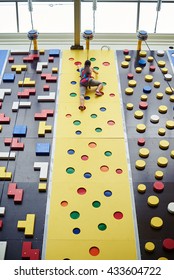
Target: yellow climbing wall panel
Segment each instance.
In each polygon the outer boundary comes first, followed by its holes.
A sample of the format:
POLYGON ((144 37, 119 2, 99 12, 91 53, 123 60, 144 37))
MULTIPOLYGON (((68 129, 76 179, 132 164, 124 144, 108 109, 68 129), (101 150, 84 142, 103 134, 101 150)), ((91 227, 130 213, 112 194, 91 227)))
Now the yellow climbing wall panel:
POLYGON ((103 50, 77 51, 69 50, 63 52, 62 59, 62 66, 60 75, 58 105, 58 116, 56 125, 55 146, 52 180, 50 205, 45 259, 100 260, 123 259, 137 259, 137 253, 134 221, 125 145, 119 90, 116 72, 116 65, 114 51, 103 50), (78 109, 79 105, 79 82, 80 78, 77 69, 77 64, 82 63, 82 66, 87 58, 91 60, 92 66, 98 70, 99 74, 93 76, 104 83, 103 91, 104 95, 100 97, 95 96, 95 88, 88 89, 85 99, 86 111, 81 111, 78 109))

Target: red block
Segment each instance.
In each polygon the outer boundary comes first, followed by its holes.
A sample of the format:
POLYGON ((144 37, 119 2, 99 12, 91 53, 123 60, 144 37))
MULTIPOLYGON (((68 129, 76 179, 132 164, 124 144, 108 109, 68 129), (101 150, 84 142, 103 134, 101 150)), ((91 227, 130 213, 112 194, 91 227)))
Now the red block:
POLYGON ((22 258, 26 259, 35 260, 39 260, 40 258, 40 250, 38 249, 33 249, 31 248, 32 244, 32 242, 23 242, 22 249, 22 258))
POLYGON ((8 188, 8 192, 7 193, 8 197, 13 197, 14 196, 16 191, 17 185, 16 183, 9 183, 8 188))
POLYGON ((49 56, 48 61, 50 62, 54 62, 54 57, 49 56))
POLYGON ((33 90, 33 88, 31 89, 26 89, 22 92, 18 92, 17 96, 18 94, 18 98, 29 98, 31 94, 32 95, 35 95, 36 91, 35 87, 33 90))
POLYGON ((24 150, 24 143, 20 143, 18 138, 5 138, 4 143, 6 144, 4 145, 9 145, 11 146, 11 150, 16 150, 16 151, 20 150, 24 150))
POLYGON ((10 122, 10 118, 9 117, 5 117, 5 114, 3 113, 1 114, 0 115, 0 124, 9 124, 10 122))
POLYGON ((2 102, 0 102, 0 110, 2 107, 2 102))
POLYGON ((16 189, 15 195, 14 198, 14 202, 17 203, 22 203, 24 190, 22 189, 16 189))
POLYGON ((39 59, 39 55, 37 54, 31 54, 23 58, 23 62, 32 62, 34 60, 39 59))
POLYGON ((44 73, 42 74, 41 75, 41 79, 45 79, 47 83, 48 82, 56 82, 57 81, 57 77, 56 76, 52 76, 52 74, 48 73, 44 73))
POLYGON ((21 203, 23 198, 23 193, 25 192, 21 189, 17 189, 17 184, 15 183, 9 183, 8 187, 8 191, 7 193, 8 197, 14 197, 14 202, 17 203, 21 203))
POLYGON ((14 61, 14 57, 9 57, 8 59, 9 63, 13 63, 14 61))
POLYGON ((53 116, 54 112, 54 110, 42 110, 41 113, 35 113, 35 120, 47 120, 47 116, 53 116))
POLYGON ((3 222, 4 221, 0 220, 0 230, 2 230, 3 226, 3 222))
POLYGON ((44 85, 43 88, 44 91, 49 91, 50 87, 49 85, 44 85))

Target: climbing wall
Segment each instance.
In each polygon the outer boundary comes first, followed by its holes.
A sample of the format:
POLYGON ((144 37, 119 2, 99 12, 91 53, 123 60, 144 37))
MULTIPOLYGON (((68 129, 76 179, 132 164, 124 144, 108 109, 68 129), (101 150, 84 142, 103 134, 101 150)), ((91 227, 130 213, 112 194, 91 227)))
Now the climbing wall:
POLYGON ((174 190, 173 162, 174 158, 173 80, 174 51, 141 51, 121 50, 116 52, 105 50, 62 51, 53 49, 36 52, 0 50, 0 229, 0 259, 70 259, 74 260, 125 259, 169 259, 174 260, 174 230, 173 226, 174 204, 173 196, 174 190), (88 89, 85 99, 86 110, 82 112, 79 108, 79 73, 76 66, 82 65, 87 58, 91 60, 92 66, 100 73, 94 77, 104 83, 103 96, 99 97, 95 96, 95 88, 88 89))
POLYGON ((46 259, 74 259, 78 260, 83 259, 91 260, 104 259, 137 259, 137 254, 133 210, 126 153, 126 147, 124 135, 119 89, 116 74, 116 69, 114 51, 100 51, 64 51, 62 59, 62 68, 60 80, 60 90, 58 106, 58 115, 56 127, 56 140, 52 181, 51 198, 48 225, 48 231, 46 249, 46 259), (77 65, 82 65, 87 58, 91 61, 92 65, 99 73, 95 78, 104 82, 104 95, 100 97, 95 97, 95 88, 88 89, 85 99, 86 110, 82 112, 78 109, 79 105, 79 82, 80 78, 77 69, 77 65))
POLYGON ((53 137, 53 131, 58 79, 59 57, 59 50, 41 50, 37 53, 26 51, 0 51, 0 70, 1 74, 0 97, 0 202, 0 259, 40 259, 43 246, 43 239, 48 188, 49 188, 49 176, 53 137))
POLYGON ((134 51, 125 50, 121 51, 117 51, 118 66, 123 102, 130 157, 134 193, 137 217, 141 254, 141 259, 174 259, 174 229, 173 225, 174 203, 174 175, 173 171, 174 163, 174 146, 173 139, 174 135, 173 104, 174 100, 173 89, 173 51, 168 52, 160 51, 134 51))

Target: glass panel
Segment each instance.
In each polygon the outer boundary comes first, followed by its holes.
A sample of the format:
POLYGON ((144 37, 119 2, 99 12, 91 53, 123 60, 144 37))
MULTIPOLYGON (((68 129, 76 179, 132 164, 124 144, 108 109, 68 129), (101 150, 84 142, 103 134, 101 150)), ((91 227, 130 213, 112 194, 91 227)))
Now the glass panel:
POLYGON ((159 11, 158 16, 157 26, 156 31, 158 33, 174 33, 173 19, 174 11, 174 2, 173 4, 169 4, 163 3, 161 5, 161 11, 159 11))
MULTIPOLYGON (((137 7, 137 3, 98 3, 97 6, 95 24, 95 32, 98 33, 132 33, 136 32, 136 27, 137 7)), ((88 22, 87 18, 85 22, 88 22)))
MULTIPOLYGON (((43 2, 34 2, 33 5, 32 20, 33 18, 33 26, 39 33, 43 32, 44 33, 59 33, 70 33, 74 31, 74 3, 72 2, 56 2, 52 3, 48 2, 41 3, 43 2)), ((32 29, 30 13, 28 10, 28 6, 27 3, 19 3, 19 18, 20 32, 27 32, 32 29)))
POLYGON ((0 32, 3 33, 7 32, 8 33, 17 32, 16 14, 16 10, 15 3, 11 3, 5 2, 7 3, 0 3, 0 32))
POLYGON ((144 30, 148 32, 149 33, 153 33, 155 28, 156 17, 157 11, 156 13, 156 8, 157 4, 155 3, 141 3, 140 8, 140 15, 139 30, 144 30))

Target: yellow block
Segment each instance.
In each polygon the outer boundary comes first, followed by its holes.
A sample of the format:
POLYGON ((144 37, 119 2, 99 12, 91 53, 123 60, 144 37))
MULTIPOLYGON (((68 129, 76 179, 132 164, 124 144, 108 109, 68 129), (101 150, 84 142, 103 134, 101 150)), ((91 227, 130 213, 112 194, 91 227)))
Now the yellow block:
POLYGON ((23 86, 28 87, 34 87, 35 85, 35 81, 30 79, 31 78, 25 78, 24 81, 19 81, 18 84, 19 87, 23 86))
POLYGON ((60 81, 60 88, 59 103, 56 132, 52 182, 50 206, 50 213, 48 223, 48 228, 46 250, 46 259, 58 259, 95 260, 99 259, 103 260, 120 259, 137 259, 137 254, 133 213, 131 199, 129 177, 127 163, 122 114, 120 105, 119 90, 116 72, 114 51, 97 51, 93 50, 85 51, 79 51, 63 51, 60 81), (79 83, 80 79, 76 64, 80 62, 83 65, 88 56, 92 63, 92 67, 99 67, 98 74, 95 78, 106 83, 103 89, 104 95, 101 97, 95 97, 95 88, 88 89, 87 94, 88 98, 85 102, 86 110, 82 112, 78 109, 79 103, 79 83))
POLYGON ((11 68, 12 71, 16 71, 16 73, 20 73, 24 70, 27 70, 27 65, 23 64, 24 65, 12 65, 11 68))
POLYGON ((38 188, 39 192, 45 192, 47 188, 47 184, 45 183, 39 183, 38 188))
POLYGON ((51 133, 52 129, 52 126, 51 125, 47 125, 46 122, 42 121, 39 122, 38 135, 40 137, 44 137, 45 135, 45 133, 51 133))
POLYGON ((35 218, 35 214, 27 214, 26 216, 26 220, 24 221, 18 221, 17 227, 20 231, 21 229, 23 230, 24 228, 24 232, 25 236, 33 236, 34 234, 35 218))
POLYGON ((11 180, 12 176, 12 173, 10 172, 6 172, 6 167, 0 167, 0 181, 7 180, 11 180))

